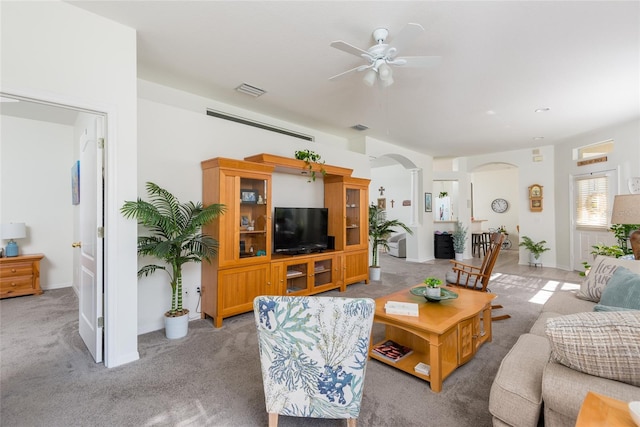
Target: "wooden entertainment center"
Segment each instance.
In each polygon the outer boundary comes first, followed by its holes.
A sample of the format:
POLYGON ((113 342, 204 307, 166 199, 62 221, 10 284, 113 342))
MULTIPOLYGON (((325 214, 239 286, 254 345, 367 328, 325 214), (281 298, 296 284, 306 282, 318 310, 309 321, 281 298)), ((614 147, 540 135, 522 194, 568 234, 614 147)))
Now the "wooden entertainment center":
MULTIPOLYGON (((254 297, 261 295, 311 295, 334 289, 345 291, 347 285, 362 281, 369 284, 368 269, 368 188, 370 180, 352 177, 353 170, 324 164, 324 207, 328 208, 328 235, 334 237, 334 248, 318 253, 295 255, 272 254, 272 173, 307 175, 310 171, 305 161, 267 154, 259 154, 243 159, 215 158, 201 162, 203 174, 203 204, 220 203, 226 205, 226 212, 202 230, 219 241, 218 255, 208 263, 202 262, 202 317, 212 317, 215 327, 221 327, 224 318, 251 311, 254 297)), ((321 165, 311 164, 318 178, 322 180, 321 165)))

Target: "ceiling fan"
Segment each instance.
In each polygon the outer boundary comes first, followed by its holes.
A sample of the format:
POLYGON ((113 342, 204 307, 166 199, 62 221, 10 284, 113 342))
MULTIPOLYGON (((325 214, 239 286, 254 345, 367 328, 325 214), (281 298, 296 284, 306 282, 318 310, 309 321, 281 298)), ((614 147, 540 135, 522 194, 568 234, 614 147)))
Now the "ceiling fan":
POLYGON ((331 77, 329 80, 333 80, 354 72, 361 72, 367 70, 362 81, 370 87, 378 80, 383 88, 389 86, 394 83, 392 66, 403 67, 432 67, 440 64, 441 56, 409 56, 401 57, 397 56, 398 52, 409 46, 417 37, 425 31, 421 24, 409 23, 401 30, 389 44, 385 43, 390 32, 385 28, 375 29, 372 34, 376 44, 365 50, 361 49, 341 40, 332 42, 330 46, 343 51, 364 58, 367 63, 331 77))

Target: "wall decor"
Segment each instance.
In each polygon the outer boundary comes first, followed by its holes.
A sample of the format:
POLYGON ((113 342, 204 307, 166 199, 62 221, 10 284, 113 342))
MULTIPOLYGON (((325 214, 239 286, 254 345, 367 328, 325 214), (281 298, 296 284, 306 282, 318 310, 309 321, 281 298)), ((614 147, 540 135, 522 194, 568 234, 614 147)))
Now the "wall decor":
POLYGON ((432 212, 432 193, 425 193, 425 212, 432 212))
POLYGON ((411 206, 411 200, 403 200, 402 205, 405 206, 411 206))
POLYGON ((491 206, 492 210, 497 213, 503 213, 507 211, 509 207, 508 201, 502 198, 497 198, 492 201, 491 206))
POLYGON ((530 211, 535 212, 541 212, 543 205, 542 200, 543 202, 543 186, 537 184, 533 184, 528 187, 528 196, 530 203, 530 211))
POLYGON ((77 160, 71 169, 71 178, 72 200, 72 205, 79 205, 80 201, 80 162, 81 161, 77 160))
POLYGON ((386 198, 378 198, 377 201, 377 205, 379 209, 386 210, 386 198))

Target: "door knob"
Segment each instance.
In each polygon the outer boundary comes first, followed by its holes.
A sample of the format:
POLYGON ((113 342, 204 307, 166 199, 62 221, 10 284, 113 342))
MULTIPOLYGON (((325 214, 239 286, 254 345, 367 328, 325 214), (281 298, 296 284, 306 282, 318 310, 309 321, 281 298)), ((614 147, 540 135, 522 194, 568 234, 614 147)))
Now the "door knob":
POLYGON ((82 244, 81 242, 74 242, 73 244, 72 242, 72 247, 75 248, 79 248, 83 245, 82 244))

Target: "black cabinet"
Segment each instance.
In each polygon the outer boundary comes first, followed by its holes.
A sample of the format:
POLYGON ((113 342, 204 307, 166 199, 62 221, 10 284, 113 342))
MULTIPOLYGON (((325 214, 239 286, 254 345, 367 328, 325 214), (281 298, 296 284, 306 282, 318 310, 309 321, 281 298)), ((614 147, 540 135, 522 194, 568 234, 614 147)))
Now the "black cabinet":
POLYGON ((453 240, 451 234, 434 234, 434 254, 436 259, 454 259, 455 255, 453 245, 453 240))

